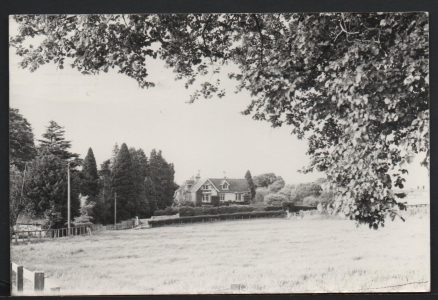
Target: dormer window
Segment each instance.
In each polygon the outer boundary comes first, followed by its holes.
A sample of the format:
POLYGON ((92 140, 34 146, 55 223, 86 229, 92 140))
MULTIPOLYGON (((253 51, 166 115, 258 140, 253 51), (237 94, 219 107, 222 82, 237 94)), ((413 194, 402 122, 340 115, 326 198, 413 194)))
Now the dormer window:
POLYGON ((222 185, 222 189, 224 190, 228 190, 229 186, 227 182, 224 182, 222 185))

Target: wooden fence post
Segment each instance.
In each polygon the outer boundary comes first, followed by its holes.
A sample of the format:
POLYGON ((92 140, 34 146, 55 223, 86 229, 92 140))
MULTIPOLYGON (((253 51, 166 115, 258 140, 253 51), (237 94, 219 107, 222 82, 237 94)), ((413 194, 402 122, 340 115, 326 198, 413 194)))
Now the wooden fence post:
POLYGON ((44 289, 44 272, 35 272, 34 279, 34 290, 37 291, 43 291, 44 289))
POLYGON ((23 291, 24 278, 23 277, 23 266, 17 266, 16 275, 16 281, 17 291, 23 291))

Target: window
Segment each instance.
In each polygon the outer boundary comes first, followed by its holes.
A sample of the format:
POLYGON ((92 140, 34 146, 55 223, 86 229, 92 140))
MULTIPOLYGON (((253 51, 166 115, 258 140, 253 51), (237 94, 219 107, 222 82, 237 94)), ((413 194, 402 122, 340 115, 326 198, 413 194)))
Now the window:
POLYGON ((204 194, 202 196, 202 202, 210 202, 210 194, 208 193, 204 194))
POLYGON ((220 201, 224 201, 225 199, 225 195, 226 194, 222 193, 220 195, 220 201))
POLYGON ((240 201, 241 199, 241 194, 239 193, 234 194, 236 195, 236 201, 240 201))
POLYGON ((228 183, 224 182, 226 183, 223 183, 222 188, 224 190, 228 190, 228 186, 229 188, 228 183))
POLYGON ((208 190, 209 189, 209 185, 207 184, 205 185, 203 185, 202 188, 204 190, 208 190))

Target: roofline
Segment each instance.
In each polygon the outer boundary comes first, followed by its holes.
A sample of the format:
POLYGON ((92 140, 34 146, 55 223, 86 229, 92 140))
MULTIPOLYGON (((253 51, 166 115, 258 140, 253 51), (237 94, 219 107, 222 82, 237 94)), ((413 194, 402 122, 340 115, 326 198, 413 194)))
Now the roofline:
POLYGON ((221 192, 219 190, 213 183, 210 179, 211 178, 207 178, 207 181, 209 181, 211 185, 215 188, 217 192, 221 192))

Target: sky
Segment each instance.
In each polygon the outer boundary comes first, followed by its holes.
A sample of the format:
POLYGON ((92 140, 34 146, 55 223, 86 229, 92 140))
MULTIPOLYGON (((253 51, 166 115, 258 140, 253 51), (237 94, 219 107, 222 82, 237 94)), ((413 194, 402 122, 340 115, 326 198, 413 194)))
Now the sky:
MULTIPOLYGON (((191 104, 187 103, 194 89, 185 89, 183 81, 174 81, 175 74, 160 61, 152 61, 149 71, 151 79, 157 86, 149 89, 141 89, 135 80, 115 72, 104 73, 97 75, 84 75, 67 66, 61 71, 51 64, 44 65, 35 72, 21 69, 18 65, 19 58, 10 49, 10 107, 18 108, 23 116, 30 122, 36 139, 40 138, 51 119, 65 128, 67 139, 72 141, 71 151, 79 154, 83 158, 90 146, 93 150, 98 165, 111 157, 113 145, 125 143, 130 147, 142 148, 147 156, 153 148, 162 150, 164 158, 175 165, 175 181, 179 184, 199 171, 202 177, 219 177, 242 178, 248 169, 254 175, 271 172, 283 177, 286 182, 292 184, 312 181, 324 175, 320 173, 302 174, 297 171, 307 165, 310 159, 306 156, 307 143, 290 134, 291 127, 272 128, 268 122, 256 121, 240 113, 251 101, 250 95, 244 91, 235 95, 233 82, 225 80, 227 94, 224 98, 200 99, 191 104)), ((427 169, 418 165, 421 158, 417 157, 409 168, 407 187, 415 187, 429 182, 427 169)))

